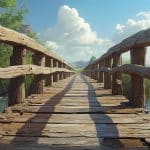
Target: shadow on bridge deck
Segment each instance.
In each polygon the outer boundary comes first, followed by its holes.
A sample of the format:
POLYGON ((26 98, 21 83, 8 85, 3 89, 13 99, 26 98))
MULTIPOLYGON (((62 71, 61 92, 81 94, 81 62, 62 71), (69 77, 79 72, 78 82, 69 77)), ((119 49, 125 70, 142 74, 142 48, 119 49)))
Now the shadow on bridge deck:
MULTIPOLYGON (((70 149, 72 150, 76 149, 85 150, 95 149, 100 150, 98 149, 113 150, 119 150, 124 149, 124 146, 119 138, 119 132, 117 128, 117 124, 112 122, 114 121, 105 112, 104 110, 103 114, 102 112, 94 111, 93 110, 100 107, 102 108, 108 107, 106 106, 102 106, 100 102, 100 101, 97 100, 97 96, 95 91, 95 87, 87 80, 85 76, 81 75, 80 78, 83 82, 83 84, 87 86, 87 97, 89 105, 89 111, 87 112, 77 112, 80 114, 88 114, 93 121, 93 124, 87 123, 86 122, 87 129, 85 134, 84 135, 80 134, 80 130, 82 133, 82 129, 78 129, 78 136, 76 135, 69 138, 70 137, 64 138, 66 137, 57 137, 53 136, 53 131, 48 135, 49 134, 45 135, 44 136, 43 131, 51 118, 56 112, 54 112, 56 107, 61 101, 65 95, 66 94, 70 91, 75 81, 76 77, 73 77, 63 90, 52 97, 43 105, 39 108, 38 112, 35 113, 33 117, 29 118, 16 132, 16 136, 12 138, 11 142, 8 144, 0 144, 0 149, 13 150, 38 150, 36 149, 45 150, 51 149, 58 150, 70 149), (37 120, 39 119, 39 115, 43 110, 43 106, 48 106, 48 109, 52 110, 50 111, 52 112, 45 112, 46 116, 44 117, 45 121, 44 122, 36 123, 32 122, 32 120, 37 120), (107 121, 107 123, 103 120, 97 120, 96 114, 98 114, 101 113, 107 121), (95 126, 95 132, 91 134, 91 131, 87 131, 89 126, 95 126), (80 146, 80 138, 84 138, 85 139, 84 144, 83 142, 80 146), (107 127, 111 124, 114 124, 110 127, 107 127), (74 138, 74 141, 69 140, 74 138), (94 136, 91 135, 93 134, 94 136), (115 139, 114 137, 115 134, 115 139), (42 137, 42 142, 41 140, 42 137)), ((100 96, 108 96, 112 94, 107 93, 109 94, 99 95, 100 96)), ((63 134, 64 131, 59 130, 60 134, 63 134)), ((116 109, 121 107, 119 104, 116 108, 116 109)), ((74 123, 73 125, 74 127, 78 124, 74 123)), ((68 132, 70 132, 70 129, 68 128, 68 132)), ((144 146, 142 150, 145 150, 144 146)), ((110 108, 111 110, 111 106, 108 106, 110 108)), ((79 99, 79 96, 76 98, 79 99)), ((74 113, 76 112, 72 112, 72 114, 74 113)), ((65 133, 64 136, 67 135, 65 133)))

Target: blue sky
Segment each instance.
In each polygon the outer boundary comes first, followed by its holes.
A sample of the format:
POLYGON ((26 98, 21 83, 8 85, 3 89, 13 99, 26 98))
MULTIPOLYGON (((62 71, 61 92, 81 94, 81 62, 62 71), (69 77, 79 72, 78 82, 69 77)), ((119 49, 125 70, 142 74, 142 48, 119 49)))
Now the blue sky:
MULTIPOLYGON (((77 59, 84 59, 84 60, 88 59, 93 55, 101 55, 108 48, 115 43, 119 42, 118 38, 119 39, 124 38, 132 33, 136 32, 139 30, 144 29, 150 27, 150 22, 149 24, 150 16, 149 18, 150 10, 150 0, 42 0, 27 0, 27 7, 29 10, 29 14, 26 15, 24 22, 31 25, 34 31, 38 32, 44 41, 50 44, 55 47, 54 50, 58 53, 64 57, 66 57, 69 61, 73 61, 77 59), (91 42, 91 45, 84 42, 82 43, 77 43, 76 39, 78 38, 78 35, 67 30, 63 33, 63 29, 59 32, 62 34, 70 35, 69 37, 73 36, 74 41, 75 45, 71 45, 69 40, 69 46, 67 46, 68 42, 64 45, 61 44, 66 41, 59 39, 59 42, 57 39, 58 36, 62 37, 55 31, 54 33, 50 30, 55 30, 58 26, 58 20, 60 20, 65 24, 70 24, 69 20, 73 20, 69 17, 76 18, 78 24, 80 26, 79 22, 84 25, 80 27, 85 31, 83 37, 79 31, 79 38, 84 38, 85 40, 87 35, 87 41, 91 42), (95 44, 93 42, 95 37, 96 43, 98 38, 99 44, 96 46, 92 46, 95 44), (83 45, 85 45, 85 52, 89 55, 87 58, 83 55, 84 53, 84 49, 83 45), (52 34, 54 36, 57 34, 57 37, 47 36, 46 33, 52 34), (78 18, 74 17, 74 11, 73 7, 77 13, 77 17, 78 18), (69 53, 69 50, 66 51, 62 49, 66 49, 69 48, 71 53, 69 53), (58 16, 60 11, 61 9, 62 15, 58 16), (90 27, 85 27, 87 22, 90 27), (92 40, 88 36, 94 36, 92 40), (74 51, 78 51, 78 54, 74 54, 74 51), (81 19, 85 19, 83 24, 81 19), (104 43, 99 41, 103 39, 104 43), (64 13, 68 13, 67 17, 64 13), (96 37, 92 32, 96 33, 96 37), (60 18, 60 17, 65 18, 61 20, 60 18), (96 50, 92 52, 95 47, 96 50), (66 5, 68 7, 62 7, 66 5), (140 21, 144 21, 141 24, 140 21), (144 27, 142 26, 144 22, 144 27), (68 56, 72 54, 73 56, 68 56)), ((69 27, 75 30, 73 24, 69 25, 71 26, 67 25, 63 28, 69 27)), ((74 20, 74 25, 76 23, 74 20)))

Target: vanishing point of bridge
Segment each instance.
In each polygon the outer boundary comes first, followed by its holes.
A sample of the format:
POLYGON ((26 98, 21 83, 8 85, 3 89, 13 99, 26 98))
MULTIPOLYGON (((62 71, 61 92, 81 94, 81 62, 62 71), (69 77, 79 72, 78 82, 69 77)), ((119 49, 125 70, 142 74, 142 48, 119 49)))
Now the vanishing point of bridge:
POLYGON ((85 149, 92 150, 148 150, 150 141, 150 114, 144 108, 145 101, 144 90, 144 78, 150 78, 150 69, 144 66, 146 50, 146 47, 150 45, 150 30, 142 31, 126 39, 119 44, 111 48, 102 56, 94 62, 86 67, 81 75, 76 75, 73 67, 53 52, 48 50, 29 37, 6 28, 0 26, 0 39, 1 43, 10 44, 13 48, 13 53, 10 58, 10 66, 6 68, 0 68, 0 79, 10 79, 8 95, 10 107, 0 114, 0 149, 13 150, 47 150, 51 149, 58 150, 77 150, 85 149), (124 97, 122 92, 121 73, 128 73, 131 77, 131 96, 130 100, 124 97), (121 65, 121 54, 130 50, 131 60, 131 64, 121 65), (33 75, 33 80, 29 88, 25 90, 25 82, 27 75, 33 75), (26 56, 28 51, 32 51, 32 64, 26 64, 26 56))

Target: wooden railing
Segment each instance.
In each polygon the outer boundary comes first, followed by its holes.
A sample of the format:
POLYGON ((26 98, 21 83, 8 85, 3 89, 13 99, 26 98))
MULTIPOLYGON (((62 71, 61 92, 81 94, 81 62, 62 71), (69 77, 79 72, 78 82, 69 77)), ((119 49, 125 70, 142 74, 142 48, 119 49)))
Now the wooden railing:
POLYGON ((104 88, 107 89, 112 89, 112 94, 116 95, 118 94, 119 95, 123 93, 122 88, 121 73, 125 73, 130 75, 131 77, 131 85, 130 104, 137 107, 144 107, 145 103, 145 95, 144 78, 150 78, 150 69, 149 67, 145 67, 145 61, 146 47, 150 45, 150 29, 146 30, 144 30, 137 33, 124 40, 120 43, 112 47, 102 56, 92 63, 85 67, 84 72, 87 75, 94 79, 98 80, 98 82, 104 82, 104 88), (128 51, 130 51, 131 64, 127 64, 123 65, 120 63, 122 62, 121 58, 121 54, 128 51))
POLYGON ((25 35, 9 29, 0 26, 0 42, 3 43, 13 46, 13 53, 10 58, 10 66, 5 68, 0 68, 0 79, 10 79, 8 95, 9 95, 9 105, 12 105, 23 102, 25 98, 25 79, 26 75, 34 75, 34 77, 30 87, 29 93, 32 94, 38 94, 43 93, 43 91, 44 85, 49 86, 53 84, 53 82, 56 82, 62 79, 64 79, 70 76, 75 73, 73 67, 68 63, 58 56, 53 52, 47 49, 38 43, 34 40, 25 35), (27 51, 31 51, 33 52, 32 59, 33 64, 26 64, 25 60, 26 52, 27 51))

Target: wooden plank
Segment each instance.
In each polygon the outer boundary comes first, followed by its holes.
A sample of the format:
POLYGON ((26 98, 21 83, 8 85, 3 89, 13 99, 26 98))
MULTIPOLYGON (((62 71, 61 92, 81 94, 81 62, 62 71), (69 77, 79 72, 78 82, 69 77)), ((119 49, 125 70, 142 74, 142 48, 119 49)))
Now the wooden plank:
POLYGON ((150 29, 146 29, 146 30, 139 31, 139 32, 125 39, 121 42, 112 47, 104 54, 95 61, 92 63, 94 64, 105 59, 106 57, 110 56, 114 53, 123 53, 130 50, 131 48, 136 47, 146 47, 150 45, 150 37, 149 39, 150 35, 149 37, 150 31, 150 29))
POLYGON ((7 150, 8 150, 8 148, 12 150, 17 149, 22 150, 26 150, 30 149, 33 150, 37 150, 38 148, 41 150, 46 150, 50 149, 59 150, 65 149, 74 150, 86 150, 84 149, 97 150, 101 149, 110 150, 120 150, 126 148, 124 149, 137 150, 148 150, 148 147, 144 145, 145 144, 138 139, 99 139, 95 138, 79 137, 61 138, 59 138, 59 140, 56 138, 43 138, 29 137, 28 138, 24 137, 16 137, 14 140, 14 137, 10 136, 6 136, 8 137, 3 137, 0 143, 0 148, 4 148, 5 149, 7 144, 7 150), (9 142, 12 141, 14 142, 9 142))
POLYGON ((68 67, 73 68, 71 64, 68 63, 55 53, 54 52, 47 49, 43 46, 37 42, 33 39, 25 35, 26 34, 19 33, 13 30, 0 26, 0 42, 13 45, 20 45, 25 47, 30 50, 34 52, 38 52, 43 53, 43 54, 53 58, 62 62, 66 64, 68 67))
POLYGON ((53 87, 46 87, 43 94, 33 94, 26 99, 26 103, 7 108, 7 113, 0 114, 0 149, 5 148, 12 150, 25 150, 29 149, 34 150, 40 149, 41 150, 52 149, 56 150, 71 149, 93 149, 120 150, 124 149, 135 150, 148 150, 146 143, 141 141, 141 139, 150 138, 150 114, 146 114, 143 109, 137 108, 132 108, 126 105, 121 104, 129 102, 124 96, 120 95, 111 96, 111 90, 103 90, 103 84, 98 84, 87 78, 87 82, 84 82, 79 76, 75 76, 55 84, 53 87))
POLYGON ((35 123, 37 124, 31 123, 10 123, 12 124, 8 124, 4 125, 5 124, 0 124, 0 128, 2 135, 7 135, 7 136, 11 135, 26 136, 32 137, 33 135, 37 137, 58 137, 56 138, 63 137, 79 137, 86 136, 84 137, 88 137, 110 138, 150 138, 150 123, 142 124, 47 124, 35 123))
POLYGON ((83 124, 88 124, 99 123, 103 124, 108 123, 117 123, 124 124, 126 123, 131 124, 135 123, 133 124, 149 123, 150 121, 150 114, 128 114, 46 114, 40 113, 42 114, 35 114, 25 113, 20 116, 19 114, 8 115, 4 116, 5 115, 0 115, 0 123, 8 122, 9 123, 22 123, 26 122, 31 123, 37 123, 58 124, 78 124, 76 123, 83 124))
MULTIPOLYGON (((124 106, 116 106, 118 107, 112 106, 90 107, 90 108, 87 106, 58 106, 58 107, 54 105, 52 106, 32 106, 23 105, 19 106, 9 107, 6 111, 6 112, 23 113, 121 113, 125 114, 136 113, 142 113, 143 111, 143 109, 139 108, 124 108, 124 106)), ((56 104, 58 103, 57 101, 56 104)))
POLYGON ((19 66, 13 66, 4 68, 0 68, 0 79, 6 79, 13 78, 23 75, 32 75, 30 74, 34 75, 43 74, 48 74, 58 72, 75 72, 67 69, 55 67, 56 68, 51 68, 47 67, 32 65, 21 65, 19 66))

